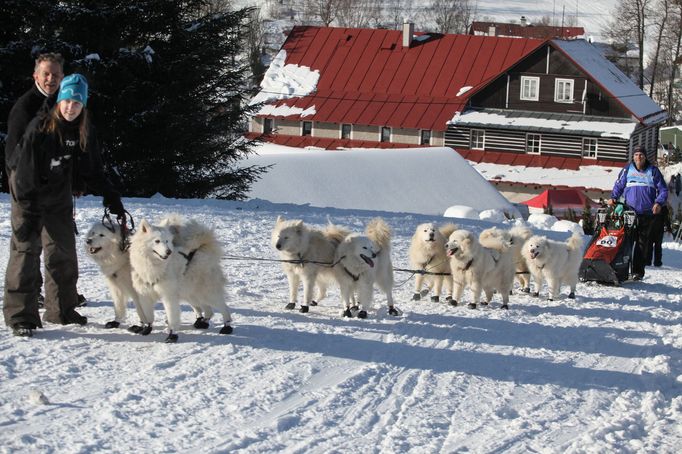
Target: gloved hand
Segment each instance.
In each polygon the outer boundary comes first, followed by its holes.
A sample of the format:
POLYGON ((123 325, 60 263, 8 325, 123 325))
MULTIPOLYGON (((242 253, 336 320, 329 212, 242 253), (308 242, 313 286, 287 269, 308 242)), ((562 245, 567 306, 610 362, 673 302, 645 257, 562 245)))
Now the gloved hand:
POLYGON ((111 213, 118 216, 122 216, 126 213, 119 194, 115 192, 110 193, 104 194, 103 199, 103 205, 108 208, 111 213))

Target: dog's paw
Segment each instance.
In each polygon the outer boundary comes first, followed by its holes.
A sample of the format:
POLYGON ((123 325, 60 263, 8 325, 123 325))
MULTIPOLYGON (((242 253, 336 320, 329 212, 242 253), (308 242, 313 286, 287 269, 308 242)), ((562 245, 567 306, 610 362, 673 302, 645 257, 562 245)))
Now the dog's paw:
POLYGON ((309 306, 302 305, 299 310, 300 313, 308 313, 309 311, 309 306))
POLYGON ((467 307, 470 309, 476 309, 477 307, 476 303, 468 303, 467 307))
POLYGON ((439 296, 431 296, 431 302, 433 302, 438 303, 439 301, 439 296))
POLYGON ((231 334, 233 333, 233 329, 230 325, 226 324, 220 329, 219 334, 231 334))
POLYGON ((347 317, 352 318, 353 316, 353 315, 350 308, 346 308, 344 312, 343 313, 343 317, 347 317))
POLYGON ((118 328, 120 325, 120 323, 116 321, 112 321, 108 322, 103 326, 107 329, 118 328))
POLYGON ((208 329, 209 327, 209 322, 205 319, 202 317, 198 317, 200 318, 197 318, 193 325, 195 327, 193 328, 202 329, 208 329))
POLYGON ((570 292, 568 296, 569 299, 575 299, 576 297, 574 292, 570 292))
POLYGON ((357 317, 361 319, 366 319, 368 314, 367 313, 365 310, 361 310, 357 313, 357 317))
POLYGON ((311 300, 310 305, 311 306, 317 306, 318 304, 319 303, 313 300, 311 300))
POLYGON ((399 316, 401 315, 401 311, 400 311, 396 308, 394 306, 390 306, 388 310, 388 314, 394 316, 399 316))
POLYGON ((164 342, 167 343, 177 343, 178 339, 178 335, 171 332, 167 337, 164 342))
POLYGON ((412 297, 412 300, 415 301, 419 301, 421 298, 421 294, 419 293, 414 293, 412 297))
POLYGON ((139 334, 144 336, 149 335, 152 331, 152 325, 150 324, 145 324, 144 326, 143 324, 141 331, 139 331, 139 334))
POLYGON ((293 303, 288 303, 285 307, 285 309, 292 310, 295 308, 295 303, 291 302, 293 303))
POLYGON ((450 305, 454 307, 458 306, 458 304, 457 300, 451 299, 448 301, 449 305, 450 305))

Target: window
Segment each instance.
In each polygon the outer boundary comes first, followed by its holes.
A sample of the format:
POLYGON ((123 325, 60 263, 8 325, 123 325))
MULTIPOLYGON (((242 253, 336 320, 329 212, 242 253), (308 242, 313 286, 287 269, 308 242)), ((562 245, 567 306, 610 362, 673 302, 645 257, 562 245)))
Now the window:
POLYGON ((421 130, 420 143, 422 145, 430 145, 431 143, 431 130, 421 130))
POLYGON ((554 101, 562 103, 573 103, 573 85, 574 81, 571 79, 555 79, 555 92, 554 101))
POLYGON ((389 127, 382 127, 381 130, 381 139, 380 137, 381 142, 390 142, 391 136, 391 128, 389 127))
POLYGON ((302 136, 307 136, 312 134, 312 122, 308 121, 303 121, 302 124, 302 136))
POLYGON ((483 150, 485 145, 485 130, 472 129, 470 135, 470 148, 473 149, 483 150))
POLYGON ((341 127, 341 139, 351 139, 351 134, 352 128, 350 124, 342 124, 341 127))
POLYGON ((540 77, 535 77, 521 76, 521 87, 520 100, 539 101, 539 89, 540 77))
POLYGON ((582 138, 582 156, 585 158, 590 158, 595 159, 597 158, 598 144, 598 139, 594 138, 582 138))
POLYGON ((539 134, 528 133, 526 136, 526 152, 530 154, 541 154, 541 135, 539 134))
POLYGON ((271 118, 266 118, 264 119, 263 128, 263 133, 266 134, 271 134, 274 128, 274 120, 271 118))

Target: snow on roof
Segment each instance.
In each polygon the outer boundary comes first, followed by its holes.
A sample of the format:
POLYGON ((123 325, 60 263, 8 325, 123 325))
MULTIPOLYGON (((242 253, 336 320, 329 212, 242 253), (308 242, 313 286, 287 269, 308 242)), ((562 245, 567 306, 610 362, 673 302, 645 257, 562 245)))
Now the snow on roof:
POLYGON ((495 209, 519 215, 517 210, 488 182, 467 163, 460 155, 450 148, 371 149, 327 150, 310 150, 263 143, 256 148, 257 155, 252 155, 245 161, 245 165, 274 165, 263 177, 253 185, 248 197, 278 203, 308 204, 312 206, 414 213, 432 215, 442 215, 452 205, 471 206, 477 210, 495 209))
POLYGON ((305 96, 313 92, 317 85, 320 75, 319 70, 312 71, 309 67, 292 64, 285 64, 287 54, 286 50, 282 49, 273 60, 265 74, 261 84, 261 91, 250 100, 250 105, 288 98, 305 96))
POLYGON ((621 104, 644 124, 651 124, 663 121, 667 118, 667 113, 648 96, 619 69, 611 62, 603 57, 596 47, 583 40, 551 40, 552 44, 558 48, 594 79, 594 81, 618 100, 621 104))
POLYGON ((564 116, 558 114, 542 116, 537 113, 528 112, 526 117, 522 112, 515 111, 511 112, 488 109, 483 111, 469 111, 462 113, 457 113, 448 124, 476 126, 483 125, 488 127, 497 126, 509 129, 521 129, 526 130, 530 128, 558 131, 565 131, 589 133, 603 137, 615 137, 628 140, 638 123, 630 121, 597 120, 591 117, 585 117, 572 115, 564 116), (577 118, 572 120, 568 118, 577 118))
POLYGON ((581 166, 578 170, 532 167, 526 167, 485 163, 471 163, 474 168, 485 178, 489 180, 497 180, 508 182, 557 186, 579 187, 599 189, 607 191, 611 190, 622 167, 586 166, 581 166))

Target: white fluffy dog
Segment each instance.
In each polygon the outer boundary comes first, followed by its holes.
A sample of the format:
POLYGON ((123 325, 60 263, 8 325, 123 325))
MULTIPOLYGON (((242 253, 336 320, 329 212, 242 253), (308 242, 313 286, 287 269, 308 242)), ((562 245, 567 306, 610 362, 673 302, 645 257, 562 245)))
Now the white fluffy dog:
POLYGON ((451 261, 451 268, 455 285, 455 295, 451 304, 456 306, 461 299, 465 285, 471 288, 472 300, 468 305, 469 308, 476 308, 480 300, 481 292, 485 292, 486 302, 481 304, 489 304, 496 289, 504 301, 501 308, 508 309, 509 295, 514 280, 514 267, 509 240, 500 241, 499 237, 505 238, 498 231, 484 236, 484 241, 495 248, 482 246, 474 234, 466 230, 457 230, 450 235, 446 247, 446 252, 451 261))
POLYGON ((166 217, 157 226, 150 225, 146 220, 142 220, 137 231, 131 238, 130 253, 133 286, 139 296, 142 311, 143 333, 150 327, 154 319, 154 304, 160 298, 164 306, 169 332, 166 342, 170 343, 178 341, 177 331, 180 324, 180 301, 187 301, 194 309, 197 319, 194 325, 197 328, 206 328, 214 310, 222 314, 223 324, 219 334, 230 334, 233 330, 231 326, 231 316, 225 301, 225 286, 226 280, 220 265, 222 249, 213 231, 195 220, 186 220, 182 216, 174 214, 166 217))
POLYGON ((286 220, 278 216, 271 237, 272 246, 278 251, 281 259, 289 262, 284 262, 282 266, 288 280, 289 288, 289 302, 285 307, 289 309, 294 309, 296 305, 299 283, 303 282, 303 297, 300 312, 308 312, 310 304, 314 306, 325 297, 328 284, 334 279, 333 265, 335 252, 338 245, 349 232, 341 227, 330 224, 323 230, 307 226, 302 220, 286 220), (313 293, 316 285, 318 289, 318 301, 313 301, 313 293))
POLYGON ((450 268, 450 262, 445 252, 445 244, 450 234, 458 227, 454 224, 447 224, 439 228, 432 223, 424 223, 417 226, 411 241, 409 252, 409 259, 412 269, 424 272, 424 274, 419 273, 415 274, 415 283, 413 300, 421 300, 422 284, 426 282, 429 290, 433 289, 434 293, 431 297, 431 301, 438 302, 444 283, 446 287, 446 302, 452 301, 453 283, 450 268))
POLYGON ((106 323, 104 328, 116 328, 126 321, 127 304, 129 298, 133 301, 141 321, 143 317, 140 308, 138 295, 132 284, 130 258, 127 247, 121 247, 121 230, 119 225, 109 223, 105 224, 99 222, 94 224, 87 234, 85 244, 85 250, 88 255, 98 266, 105 279, 112 296, 114 307, 114 320, 106 323))
POLYGON ((346 236, 336 249, 334 270, 336 278, 340 286, 341 296, 344 308, 343 316, 351 317, 356 309, 358 318, 366 318, 368 309, 373 301, 373 287, 375 283, 386 295, 388 307, 388 314, 393 315, 399 315, 399 311, 395 308, 392 293, 394 281, 391 254, 391 229, 381 218, 374 218, 367 226, 364 234, 354 233, 346 236), (357 296, 358 306, 355 306, 354 296, 357 296))
POLYGON ((512 247, 516 272, 516 278, 521 286, 522 291, 526 293, 530 293, 530 272, 525 259, 522 254, 523 245, 533 234, 532 230, 528 227, 523 225, 518 225, 511 228, 508 232, 511 234, 513 243, 512 247))
POLYGON ((551 301, 559 297, 561 284, 569 285, 571 290, 568 298, 574 299, 576 287, 579 277, 579 269, 583 254, 583 239, 581 234, 574 232, 566 242, 553 241, 543 236, 533 236, 524 244, 523 253, 535 283, 535 289, 534 296, 538 296, 545 278, 549 288, 549 300, 551 301))

